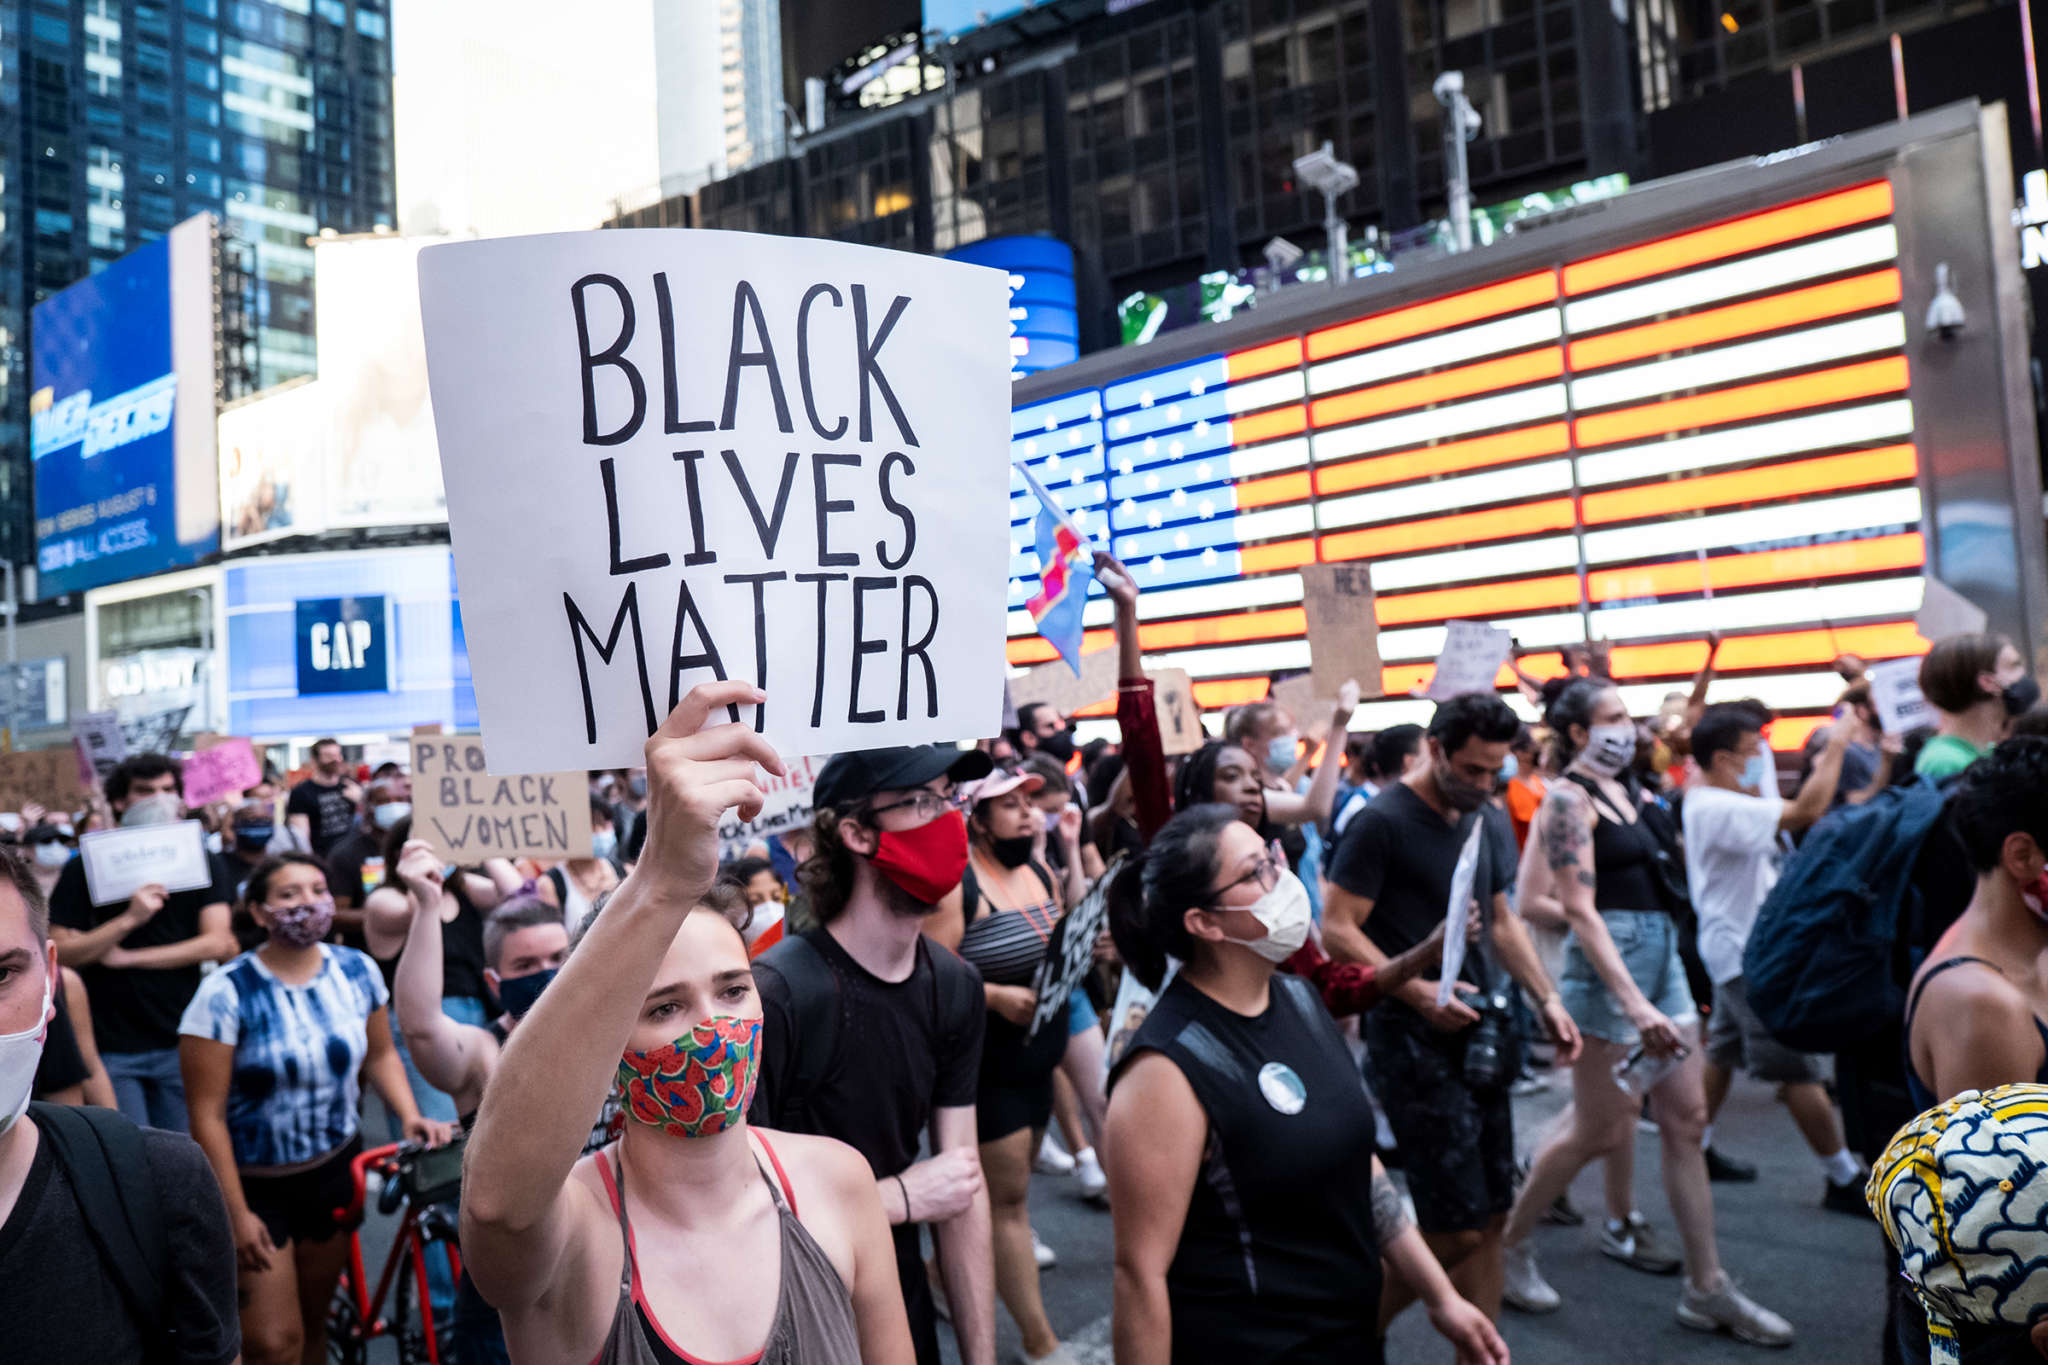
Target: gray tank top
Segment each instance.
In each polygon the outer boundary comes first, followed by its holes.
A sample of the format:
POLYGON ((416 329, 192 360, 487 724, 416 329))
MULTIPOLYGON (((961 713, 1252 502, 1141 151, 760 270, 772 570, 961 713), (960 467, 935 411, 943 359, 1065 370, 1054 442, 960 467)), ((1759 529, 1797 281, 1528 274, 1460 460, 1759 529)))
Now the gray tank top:
MULTIPOLYGON (((834 1265, 798 1219, 787 1179, 766 1138, 755 1133, 775 1170, 775 1179, 761 1169, 777 1208, 780 1227, 780 1281, 776 1310, 764 1347, 740 1365, 860 1365, 858 1339, 850 1292, 834 1265)), ((604 1345, 594 1365, 695 1365, 694 1359, 667 1342, 640 1295, 633 1239, 625 1208, 623 1167, 615 1152, 599 1154, 600 1172, 619 1217, 624 1252, 619 1301, 604 1345)))

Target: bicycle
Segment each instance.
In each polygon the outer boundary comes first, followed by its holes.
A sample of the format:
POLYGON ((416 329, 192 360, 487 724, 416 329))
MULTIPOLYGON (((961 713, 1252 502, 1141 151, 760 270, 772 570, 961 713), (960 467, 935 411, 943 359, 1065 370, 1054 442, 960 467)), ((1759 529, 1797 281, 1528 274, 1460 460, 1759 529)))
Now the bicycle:
POLYGON ((440 1365, 445 1358, 444 1336, 453 1323, 437 1323, 429 1296, 426 1250, 431 1244, 445 1246, 454 1278, 461 1275, 456 1206, 452 1202, 459 1192, 462 1143, 427 1150, 409 1142, 365 1149, 351 1163, 353 1202, 336 1216, 348 1229, 348 1256, 330 1308, 328 1324, 329 1358, 336 1365, 367 1365, 369 1342, 384 1336, 395 1342, 399 1365, 440 1365), (372 1293, 366 1271, 360 1235, 370 1170, 382 1179, 378 1210, 387 1216, 405 1210, 372 1293))

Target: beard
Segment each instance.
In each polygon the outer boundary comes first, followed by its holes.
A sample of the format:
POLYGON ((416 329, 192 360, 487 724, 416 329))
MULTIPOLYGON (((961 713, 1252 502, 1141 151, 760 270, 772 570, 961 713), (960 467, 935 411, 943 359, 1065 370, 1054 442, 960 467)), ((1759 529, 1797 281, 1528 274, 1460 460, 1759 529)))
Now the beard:
POLYGON ((873 879, 878 898, 891 914, 905 918, 921 920, 932 913, 936 906, 919 901, 888 878, 876 872, 873 879))

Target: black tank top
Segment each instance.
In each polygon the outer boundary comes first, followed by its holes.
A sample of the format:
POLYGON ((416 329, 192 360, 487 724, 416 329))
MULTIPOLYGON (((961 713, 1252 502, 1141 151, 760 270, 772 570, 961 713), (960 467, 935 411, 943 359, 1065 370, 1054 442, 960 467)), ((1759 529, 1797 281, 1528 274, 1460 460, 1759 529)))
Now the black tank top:
POLYGON ((1208 1117, 1205 1154, 1167 1282, 1172 1317, 1174 1362, 1205 1362, 1376 1365, 1381 1359, 1377 1327, 1381 1266, 1371 1206, 1374 1116, 1349 1051, 1311 985, 1287 973, 1273 975, 1268 1010, 1254 1019, 1235 1014, 1179 977, 1167 986, 1131 1044, 1128 1058, 1148 1049, 1163 1054, 1183 1072, 1208 1117))
POLYGON ((443 998, 469 997, 485 1001, 495 1015, 496 1007, 484 975, 483 915, 468 897, 458 877, 451 882, 451 890, 459 906, 457 918, 443 925, 443 998))
MULTIPOLYGON (((1937 976, 1958 966, 1969 964, 1983 965, 1997 974, 2004 975, 1996 965, 1983 958, 1965 955, 1948 958, 1936 964, 1922 976, 1909 997, 1905 1012, 1902 1044, 1909 1093, 1916 1110, 1924 1111, 1935 1106, 1940 1100, 1921 1078, 1912 1057, 1913 1025, 1920 999, 1927 985, 1937 976)), ((2044 1052, 2044 1060, 2033 1079, 2036 1084, 2048 1084, 2048 1052, 2044 1052)), ((2048 1025, 2036 1015, 2034 1025, 2043 1042, 2044 1049, 2048 1049, 2048 1025)))
POLYGON ((1593 832, 1596 909, 1603 910, 1660 911, 1664 904, 1653 867, 1657 852, 1655 836, 1639 814, 1633 824, 1617 820, 1609 796, 1595 784, 1575 773, 1568 778, 1585 791, 1592 803, 1598 820, 1593 832))

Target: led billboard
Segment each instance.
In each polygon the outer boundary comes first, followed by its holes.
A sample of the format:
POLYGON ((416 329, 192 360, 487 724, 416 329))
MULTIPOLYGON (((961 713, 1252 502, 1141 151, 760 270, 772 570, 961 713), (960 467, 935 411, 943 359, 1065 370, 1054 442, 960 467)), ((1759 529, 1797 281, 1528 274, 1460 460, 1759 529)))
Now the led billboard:
POLYGON ((220 528, 216 452, 214 226, 204 214, 178 225, 166 238, 137 249, 33 308, 31 328, 31 443, 40 593, 45 597, 85 590, 195 562, 218 549, 220 528))

